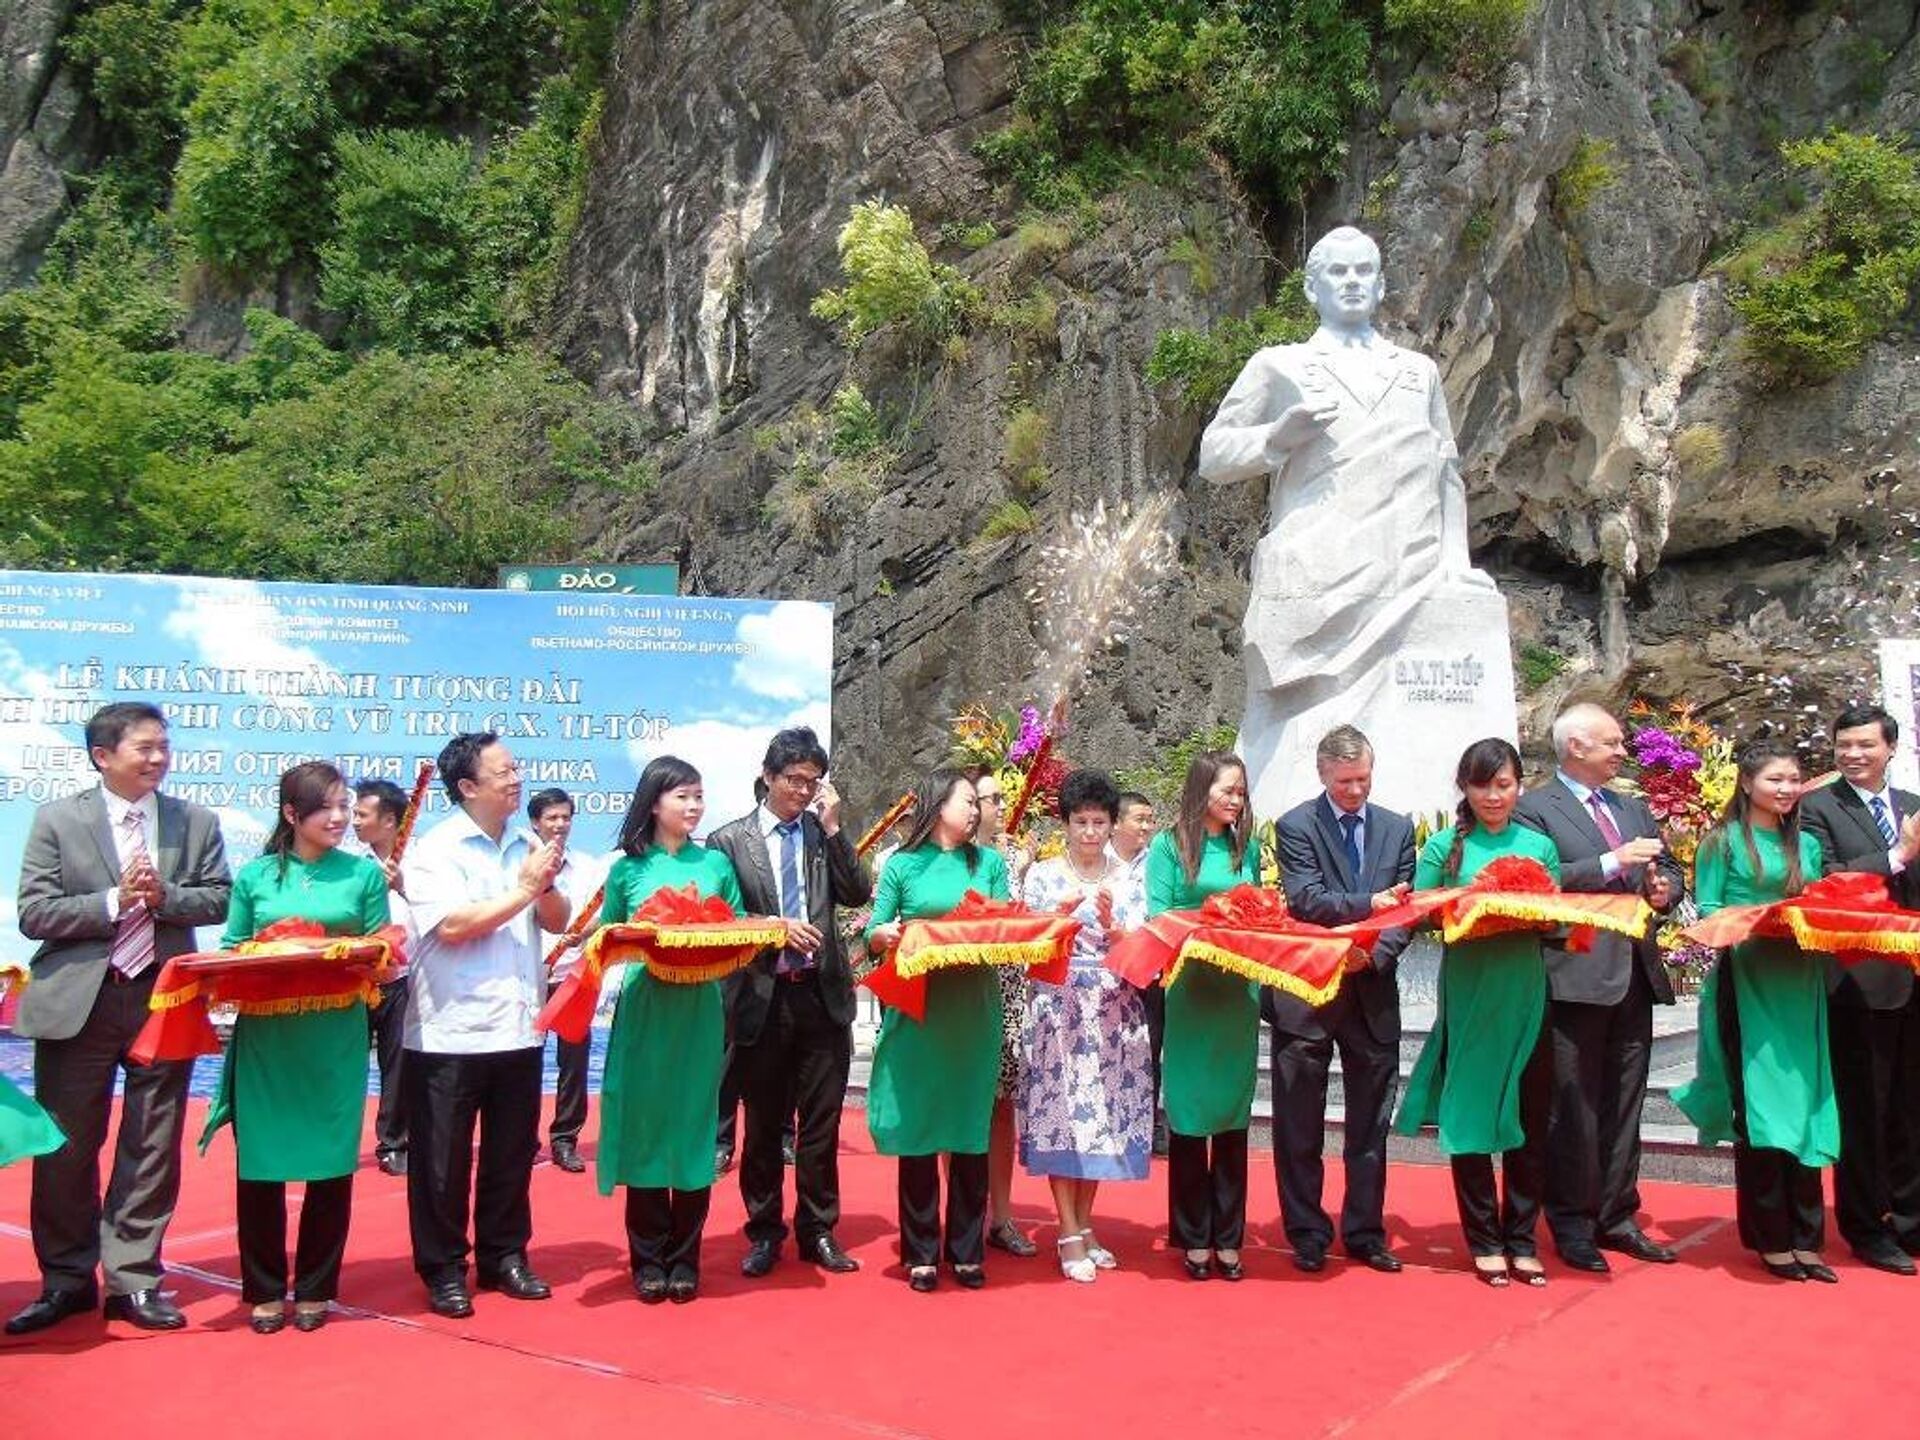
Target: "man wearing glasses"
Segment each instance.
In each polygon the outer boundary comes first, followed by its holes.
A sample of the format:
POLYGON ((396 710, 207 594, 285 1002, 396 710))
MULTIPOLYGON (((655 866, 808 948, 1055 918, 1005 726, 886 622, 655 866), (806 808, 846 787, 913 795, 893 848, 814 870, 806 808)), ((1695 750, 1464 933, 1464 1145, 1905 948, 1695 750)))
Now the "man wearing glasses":
POLYGON ((569 922, 569 902, 555 885, 564 849, 520 829, 521 770, 493 732, 457 734, 439 754, 438 771, 455 812, 421 837, 407 852, 402 868, 415 931, 402 1078, 410 1129, 409 1214, 415 1268, 428 1288, 430 1309, 447 1318, 465 1318, 474 1312, 467 1283, 468 1217, 480 1286, 519 1300, 545 1299, 550 1289, 527 1266, 531 1232, 530 1179, 538 1144, 543 1045, 533 1026, 545 994, 539 931, 561 932, 569 922), (480 1164, 473 1176, 475 1122, 480 1128, 480 1164))
POLYGON ((835 922, 835 906, 862 906, 872 897, 872 882, 841 825, 839 797, 827 780, 828 756, 811 728, 785 729, 774 736, 763 761, 764 798, 752 812, 718 829, 707 842, 734 863, 747 912, 785 916, 791 929, 787 948, 766 951, 731 981, 731 1040, 747 1119, 739 1173, 750 1247, 741 1269, 750 1279, 766 1275, 776 1263, 788 1229, 784 1221, 782 1127, 797 1110, 795 1231, 801 1256, 835 1274, 859 1268, 833 1235, 839 1218, 838 1131, 852 1057, 853 984, 835 922))

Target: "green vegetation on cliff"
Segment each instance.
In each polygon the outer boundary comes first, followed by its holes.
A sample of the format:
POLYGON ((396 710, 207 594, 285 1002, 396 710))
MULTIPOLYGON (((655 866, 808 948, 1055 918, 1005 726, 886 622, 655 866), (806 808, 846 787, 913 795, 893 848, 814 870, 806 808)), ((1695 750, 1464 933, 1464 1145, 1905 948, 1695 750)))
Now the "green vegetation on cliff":
POLYGON ((426 583, 486 583, 503 560, 570 557, 578 540, 563 504, 597 491, 608 505, 648 482, 645 438, 627 407, 599 399, 539 351, 534 332, 578 211, 603 76, 625 0, 107 0, 80 10, 61 41, 101 117, 111 150, 32 285, 0 298, 0 563, 426 583), (186 344, 190 301, 269 294, 314 327, 248 309, 238 354, 221 359, 186 344))

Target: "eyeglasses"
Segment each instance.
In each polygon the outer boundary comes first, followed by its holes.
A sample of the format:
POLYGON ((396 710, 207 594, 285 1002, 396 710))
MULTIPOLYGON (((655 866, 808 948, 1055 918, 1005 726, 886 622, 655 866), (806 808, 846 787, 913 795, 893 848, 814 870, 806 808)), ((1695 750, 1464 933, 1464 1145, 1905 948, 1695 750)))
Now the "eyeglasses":
POLYGON ((817 790, 821 784, 823 776, 792 772, 779 772, 774 778, 796 792, 811 793, 817 790))
POLYGON ((982 804, 1000 804, 1002 797, 998 791, 992 792, 980 791, 976 793, 978 802, 982 804))

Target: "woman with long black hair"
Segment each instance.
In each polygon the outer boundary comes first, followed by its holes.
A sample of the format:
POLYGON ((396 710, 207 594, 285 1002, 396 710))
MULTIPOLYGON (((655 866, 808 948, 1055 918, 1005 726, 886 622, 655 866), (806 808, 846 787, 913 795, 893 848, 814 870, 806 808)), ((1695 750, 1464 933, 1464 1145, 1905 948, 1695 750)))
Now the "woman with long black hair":
MULTIPOLYGON (((1840 1151, 1840 1126, 1828 1051, 1826 960, 1785 940, 1753 939, 1732 948, 1711 974, 1702 997, 1697 1076, 1673 1098, 1700 1128, 1702 1140, 1733 1140, 1739 1235, 1769 1273, 1783 1280, 1834 1283, 1838 1277, 1819 1257, 1825 1222, 1820 1168, 1834 1163, 1840 1151)), ((1801 773, 1795 750, 1784 742, 1763 740, 1744 748, 1737 760, 1737 786, 1721 822, 1703 839, 1696 856, 1696 898, 1703 915, 1733 905, 1764 904, 1796 895, 1823 870, 1820 844, 1800 826, 1801 773)))
MULTIPOLYGON (((639 963, 625 968, 608 1042, 596 1180, 603 1196, 627 1186, 625 1216, 635 1293, 643 1303, 691 1301, 698 1292, 701 1240, 715 1174, 715 1119, 724 1060, 724 1002, 720 980, 682 984, 659 982, 639 963)), ((626 922, 658 889, 694 886, 700 897, 719 896, 739 913, 743 902, 735 871, 726 856, 691 839, 705 812, 700 772, 678 757, 661 756, 648 764, 632 797, 618 843, 623 855, 607 873, 600 923, 626 922)))
MULTIPOLYGON (((967 966, 937 971, 927 976, 924 1016, 917 1021, 894 1008, 885 1013, 874 1054, 868 1101, 869 1127, 879 1153, 899 1157, 898 1197, 902 1257, 914 1291, 934 1290, 942 1251, 940 1155, 949 1155, 943 1253, 960 1285, 976 1289, 985 1283, 983 1228, 988 1195, 988 1147, 999 1068, 1002 1018, 1000 985, 990 966, 967 966)), ((990 899, 1009 899, 1008 872, 998 851, 975 843, 980 809, 973 783, 958 771, 940 768, 921 781, 907 838, 881 871, 867 937, 870 951, 881 956, 898 944, 906 920, 945 918, 973 890, 990 899)))
MULTIPOLYGON (((1163 1097, 1168 1119, 1170 1235, 1190 1278, 1241 1280, 1247 1187, 1247 1140, 1258 1066, 1259 1017, 1257 984, 1206 964, 1188 964, 1166 993, 1163 1050, 1163 1097)), ((1226 752, 1205 752, 1190 763, 1174 826, 1154 837, 1146 856, 1147 915, 1199 907, 1210 895, 1260 881, 1260 848, 1253 838, 1244 762, 1226 752)))
MULTIPOLYGON (((234 1127, 237 1152, 236 1207, 243 1301, 251 1306, 250 1328, 265 1335, 284 1328, 288 1280, 286 1184, 305 1181, 292 1278, 295 1328, 306 1332, 323 1326, 338 1283, 351 1217, 352 1178, 358 1162, 367 1080, 367 1008, 357 995, 333 1006, 272 1013, 242 1013, 237 1017, 200 1149, 227 1123, 234 1127)), ((352 801, 340 770, 317 760, 293 766, 280 777, 279 815, 262 854, 236 874, 221 949, 235 948, 281 920, 299 919, 322 925, 330 936, 370 936, 388 922, 387 880, 376 861, 338 849, 350 822, 352 801)))
MULTIPOLYGON (((1395 1129, 1411 1135, 1423 1124, 1437 1124, 1441 1150, 1449 1156, 1461 1223, 1478 1278, 1492 1287, 1508 1286, 1510 1272, 1532 1287, 1547 1283, 1534 1238, 1544 1189, 1552 1081, 1551 1050, 1547 1040, 1547 980, 1538 933, 1516 932, 1457 942, 1442 951, 1437 1020, 1411 1076, 1395 1129), (1501 1153, 1501 1195, 1496 1189, 1492 1155, 1501 1153)), ((1492 862, 1512 855, 1538 860, 1558 881, 1560 857, 1551 839, 1511 818, 1521 791, 1521 756, 1505 739, 1487 738, 1470 745, 1459 760, 1455 782, 1462 795, 1454 825, 1431 836, 1416 859, 1415 890, 1467 884, 1492 862)))

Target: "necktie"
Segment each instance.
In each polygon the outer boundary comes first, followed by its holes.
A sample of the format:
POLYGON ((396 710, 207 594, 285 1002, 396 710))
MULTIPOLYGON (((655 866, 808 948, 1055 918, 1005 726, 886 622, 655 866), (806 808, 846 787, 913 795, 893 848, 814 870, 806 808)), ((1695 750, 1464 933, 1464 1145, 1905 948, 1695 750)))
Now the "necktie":
MULTIPOLYGON (((802 901, 800 870, 801 842, 799 820, 778 823, 775 828, 780 838, 780 894, 782 915, 788 918, 805 919, 802 901)), ((811 959, 795 949, 787 948, 782 951, 776 962, 776 972, 783 973, 811 967, 811 959)))
POLYGON ((1896 843, 1897 837, 1896 829, 1884 799, 1876 795, 1869 800, 1869 807, 1878 828, 1886 844, 1890 847, 1896 843))
POLYGON ((1617 849, 1622 843, 1622 835, 1612 815, 1611 810, 1601 791, 1592 790, 1588 801, 1595 822, 1609 849, 1617 849))
POLYGON ((1358 841, 1358 833, 1362 820, 1358 813, 1343 813, 1339 818, 1343 833, 1343 844, 1353 882, 1357 884, 1363 883, 1363 863, 1358 841))
MULTIPOLYGON (((109 961, 113 968, 130 978, 138 975, 150 966, 155 956, 155 932, 153 914, 143 902, 121 911, 110 950, 109 961)), ((138 810, 129 810, 122 823, 128 848, 128 861, 147 858, 142 816, 138 810)))

